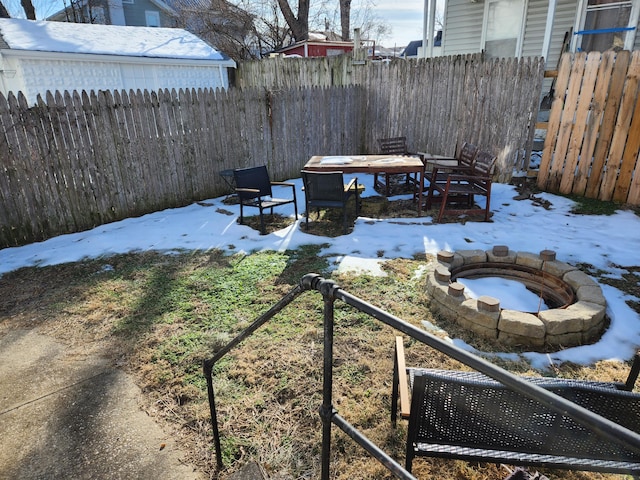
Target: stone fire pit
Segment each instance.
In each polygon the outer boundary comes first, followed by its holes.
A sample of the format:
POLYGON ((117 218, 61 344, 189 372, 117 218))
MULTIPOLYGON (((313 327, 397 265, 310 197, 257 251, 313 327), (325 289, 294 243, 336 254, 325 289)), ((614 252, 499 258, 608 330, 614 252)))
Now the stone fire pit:
POLYGON ((556 260, 556 252, 544 250, 538 254, 512 251, 506 246, 496 246, 491 250, 466 250, 453 252, 443 251, 438 253, 435 268, 427 276, 427 292, 431 298, 430 306, 434 312, 481 336, 492 339, 507 345, 532 347, 538 349, 545 347, 560 348, 591 343, 600 337, 606 325, 606 301, 599 285, 586 274, 575 267, 556 260), (459 278, 497 277, 520 281, 529 289, 542 297, 549 309, 536 312, 526 312, 500 308, 499 294, 470 299, 461 283, 455 281, 459 278))

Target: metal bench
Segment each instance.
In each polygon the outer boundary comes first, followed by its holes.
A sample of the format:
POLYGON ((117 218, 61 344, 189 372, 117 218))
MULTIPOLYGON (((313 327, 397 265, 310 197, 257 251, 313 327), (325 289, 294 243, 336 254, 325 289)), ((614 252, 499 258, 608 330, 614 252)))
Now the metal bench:
MULTIPOLYGON (((605 440, 591 429, 576 421, 571 416, 561 414, 537 401, 521 394, 480 373, 405 367, 402 337, 397 337, 396 344, 391 420, 396 424, 400 396, 400 415, 409 421, 406 448, 406 470, 411 471, 413 459, 417 456, 426 456, 527 466, 633 474, 640 475, 640 443, 631 446, 605 440), (400 375, 404 370, 408 375, 400 375)), ((640 432, 640 394, 631 392, 640 368, 640 358, 637 354, 626 383, 614 383, 540 377, 536 378, 524 377, 528 381, 634 432, 640 432)))

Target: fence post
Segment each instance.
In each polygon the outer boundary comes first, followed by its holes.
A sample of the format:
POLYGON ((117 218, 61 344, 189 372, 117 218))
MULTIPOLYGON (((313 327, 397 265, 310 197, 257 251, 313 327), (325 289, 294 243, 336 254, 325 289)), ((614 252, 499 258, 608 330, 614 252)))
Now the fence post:
POLYGON ((338 288, 333 281, 324 281, 320 286, 320 291, 323 296, 324 308, 324 337, 323 380, 323 402, 320 408, 320 414, 323 424, 322 451, 322 469, 321 476, 322 480, 329 480, 332 414, 334 414, 332 402, 332 383, 333 361, 333 336, 334 314, 334 291, 338 288))

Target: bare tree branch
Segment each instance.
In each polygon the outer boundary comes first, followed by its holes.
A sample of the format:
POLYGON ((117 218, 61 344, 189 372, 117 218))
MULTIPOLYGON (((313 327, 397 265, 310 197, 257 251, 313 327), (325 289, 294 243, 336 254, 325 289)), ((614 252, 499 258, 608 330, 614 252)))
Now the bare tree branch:
POLYGON ((0 0, 0 18, 11 18, 9 13, 2 2, 0 0))
POLYGON ((21 0, 21 4, 24 11, 27 19, 32 20, 36 20, 36 16, 35 9, 31 0, 21 0))
POLYGON ((341 34, 342 40, 347 41, 350 39, 350 28, 351 8, 351 4, 352 0, 340 0, 339 4, 340 8, 341 30, 341 34))

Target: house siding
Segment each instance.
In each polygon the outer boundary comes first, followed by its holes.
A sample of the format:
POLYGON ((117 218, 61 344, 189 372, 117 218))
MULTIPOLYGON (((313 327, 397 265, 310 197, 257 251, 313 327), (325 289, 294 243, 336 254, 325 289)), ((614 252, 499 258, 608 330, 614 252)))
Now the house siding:
POLYGON ((145 11, 152 11, 159 12, 160 16, 160 21, 161 27, 175 27, 176 21, 163 10, 157 7, 158 6, 147 0, 135 0, 133 4, 123 3, 124 14, 126 23, 129 26, 146 26, 146 22, 145 11))
POLYGON ((453 55, 473 53, 477 53, 481 51, 481 42, 484 8, 484 2, 471 3, 467 0, 452 0, 447 2, 445 14, 445 29, 443 33, 442 48, 443 55, 453 55))
MULTIPOLYGON (((548 0, 529 0, 523 45, 522 57, 534 57, 542 55, 542 50, 546 25, 547 11, 549 3, 548 0)), ((545 59, 547 68, 555 68, 558 62, 560 55, 565 32, 569 31, 574 25, 576 16, 577 4, 576 0, 558 0, 554 20, 548 58, 545 59)))
MULTIPOLYGON (((444 16, 443 49, 443 55, 451 55, 477 53, 482 50, 481 41, 485 2, 479 1, 473 3, 469 0, 446 0, 444 16)), ((528 0, 525 30, 523 38, 522 51, 522 57, 537 57, 543 54, 542 50, 546 25, 547 11, 549 7, 549 0, 528 0)), ((575 27, 579 2, 575 0, 557 0, 552 33, 546 65, 548 69, 555 69, 561 54, 562 44, 565 33, 575 27)), ((634 49, 640 49, 640 36, 636 31, 634 49)), ((640 0, 635 0, 636 8, 640 8, 640 0)))
POLYGON ((93 61, 76 61, 64 59, 19 59, 5 56, 5 68, 15 70, 17 74, 11 79, 5 78, 3 88, 5 95, 10 91, 16 94, 21 90, 30 103, 35 103, 38 94, 44 97, 47 91, 88 91, 134 89, 154 91, 161 89, 228 88, 227 69, 219 66, 213 66, 151 64, 105 62, 93 61))

